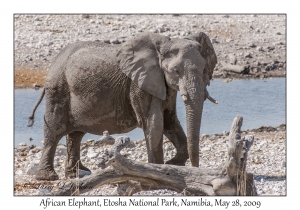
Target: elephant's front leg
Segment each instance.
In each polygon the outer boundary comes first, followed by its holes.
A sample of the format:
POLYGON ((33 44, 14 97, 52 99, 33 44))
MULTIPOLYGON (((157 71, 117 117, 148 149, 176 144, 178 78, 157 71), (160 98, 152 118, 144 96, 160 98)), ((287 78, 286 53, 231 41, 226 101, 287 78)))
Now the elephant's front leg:
POLYGON ((90 172, 90 170, 84 166, 82 164, 80 160, 80 146, 82 138, 85 134, 84 132, 77 131, 73 131, 66 136, 66 140, 67 152, 65 163, 65 177, 68 178, 75 178, 77 175, 77 170, 76 172, 77 164, 78 162, 79 164, 79 169, 90 172))
POLYGON ((189 158, 187 148, 187 138, 179 121, 176 115, 175 111, 173 111, 165 110, 164 115, 164 135, 172 142, 175 147, 177 151, 176 156, 166 162, 166 164, 170 164, 184 166, 186 162, 187 159, 189 158))
POLYGON ((163 164, 164 163, 163 156, 163 150, 162 146, 163 138, 163 116, 162 105, 162 101, 156 97, 153 96, 151 102, 149 112, 147 115, 145 115, 143 130, 145 135, 147 145, 148 155, 148 162, 151 163, 163 164))

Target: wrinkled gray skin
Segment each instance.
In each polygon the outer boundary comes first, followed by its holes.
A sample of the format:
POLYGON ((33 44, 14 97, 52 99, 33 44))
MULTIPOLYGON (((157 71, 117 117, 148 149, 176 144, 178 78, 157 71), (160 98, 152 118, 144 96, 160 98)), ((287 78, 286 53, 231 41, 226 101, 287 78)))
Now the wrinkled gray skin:
MULTIPOLYGON (((163 156, 163 134, 172 142, 177 150, 175 157, 166 163, 170 164, 183 165, 189 157, 193 166, 199 167, 199 135, 203 104, 205 99, 210 98, 206 89, 212 77, 213 70, 217 62, 217 58, 209 38, 203 33, 183 39, 173 39, 157 34, 147 33, 139 35, 133 39, 126 42, 122 45, 114 46, 100 42, 79 42, 71 45, 62 50, 53 62, 45 83, 44 90, 46 97, 46 107, 44 121, 44 147, 37 174, 35 179, 48 180, 54 180, 59 179, 53 167, 54 154, 59 140, 66 134, 67 153, 65 167, 65 175, 72 178, 76 176, 75 163, 80 160, 80 142, 85 133, 100 135, 107 129, 111 134, 128 132, 138 127, 143 129, 147 144, 148 162, 160 164, 164 163, 163 156), (185 101, 187 126, 187 138, 180 124, 176 114, 176 94, 178 90, 185 101)), ((80 169, 90 171, 85 167, 80 163, 80 169)), ((33 120, 34 112, 30 118, 33 120)))

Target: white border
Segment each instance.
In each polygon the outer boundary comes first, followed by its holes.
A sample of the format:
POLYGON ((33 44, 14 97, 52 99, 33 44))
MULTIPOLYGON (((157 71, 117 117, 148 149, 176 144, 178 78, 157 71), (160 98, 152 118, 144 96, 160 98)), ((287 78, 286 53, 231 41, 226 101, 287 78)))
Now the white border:
MULTIPOLYGON (((217 0, 211 1, 166 1, 158 0, 144 1, 140 0, 136 1, 65 1, 60 0, 44 1, 34 1, 30 0, 24 1, 7 1, 1 4, 1 14, 0 18, 1 26, 1 64, 2 62, 0 90, 2 99, 0 127, 2 132, 2 137, 0 158, 2 167, 1 174, 0 194, 2 207, 12 207, 15 209, 27 208, 34 209, 44 209, 38 205, 43 197, 13 197, 13 131, 13 14, 16 13, 215 13, 287 13, 287 118, 287 189, 287 197, 241 197, 240 200, 259 200, 263 203, 260 209, 274 209, 285 207, 290 207, 297 210, 298 202, 298 193, 299 181, 295 179, 299 171, 299 162, 296 154, 298 154, 299 139, 296 131, 299 130, 298 121, 300 103, 298 99, 299 93, 297 86, 300 69, 298 63, 299 30, 299 14, 297 5, 285 2, 265 1, 258 0, 244 1, 221 1, 217 0)), ((222 197, 224 199, 233 201, 238 197, 222 197)), ((57 199, 67 200, 69 197, 54 197, 57 199)), ((88 197, 91 199, 98 199, 98 197, 88 197)), ((199 207, 189 208, 190 209, 199 209, 199 207)), ((143 199, 150 199, 154 197, 147 197, 143 199)), ((124 209, 129 209, 133 207, 127 207, 124 209)), ((218 209, 225 209, 223 206, 218 209)), ((154 208, 152 207, 142 207, 145 208, 154 208)), ((89 208, 80 208, 83 209, 91 209, 89 208)), ((115 207, 111 209, 121 208, 115 207)))

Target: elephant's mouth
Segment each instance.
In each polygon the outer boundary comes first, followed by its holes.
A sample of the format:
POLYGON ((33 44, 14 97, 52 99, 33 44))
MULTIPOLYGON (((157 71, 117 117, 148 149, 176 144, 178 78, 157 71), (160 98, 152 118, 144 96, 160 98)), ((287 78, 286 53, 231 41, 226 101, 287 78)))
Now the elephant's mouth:
POLYGON ((181 95, 183 99, 184 102, 188 101, 188 96, 186 95, 181 95))
MULTIPOLYGON (((188 89, 190 90, 184 89, 186 90, 181 91, 183 92, 180 91, 181 97, 182 97, 184 102, 186 102, 191 99, 189 97, 187 93, 187 92, 191 91, 190 89, 194 89, 192 88, 188 89)), ((219 104, 219 102, 210 96, 206 88, 205 89, 205 99, 207 98, 208 100, 215 104, 219 104)))

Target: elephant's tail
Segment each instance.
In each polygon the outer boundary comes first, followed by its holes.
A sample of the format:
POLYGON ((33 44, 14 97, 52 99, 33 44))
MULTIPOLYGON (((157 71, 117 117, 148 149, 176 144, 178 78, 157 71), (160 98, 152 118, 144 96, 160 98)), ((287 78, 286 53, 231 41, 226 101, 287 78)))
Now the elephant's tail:
POLYGON ((41 102, 45 94, 45 89, 43 89, 43 90, 40 97, 33 110, 31 115, 29 116, 28 121, 28 125, 26 126, 31 127, 34 123, 34 115, 37 108, 41 102))

